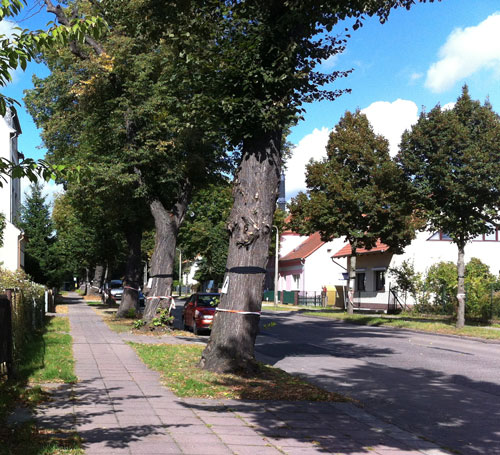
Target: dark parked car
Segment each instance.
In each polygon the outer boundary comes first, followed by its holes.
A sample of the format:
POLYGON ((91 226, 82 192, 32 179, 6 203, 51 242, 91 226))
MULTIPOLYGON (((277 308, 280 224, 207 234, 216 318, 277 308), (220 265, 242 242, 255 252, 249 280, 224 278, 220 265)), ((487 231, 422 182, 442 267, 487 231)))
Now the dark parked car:
POLYGON ((196 336, 202 330, 210 330, 211 328, 216 309, 220 301, 220 293, 196 293, 191 295, 184 307, 182 317, 184 329, 191 329, 196 336))

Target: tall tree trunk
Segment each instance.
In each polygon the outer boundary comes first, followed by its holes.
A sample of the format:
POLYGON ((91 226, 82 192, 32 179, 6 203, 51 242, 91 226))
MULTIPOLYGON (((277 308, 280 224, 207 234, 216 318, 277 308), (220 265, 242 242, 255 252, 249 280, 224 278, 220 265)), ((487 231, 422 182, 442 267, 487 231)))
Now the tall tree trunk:
POLYGON ((346 310, 348 314, 354 314, 354 309, 353 304, 354 300, 356 284, 356 266, 357 242, 355 241, 350 243, 351 249, 351 255, 349 258, 349 264, 348 269, 349 278, 347 306, 346 310))
POLYGON ((128 256, 124 281, 124 288, 121 302, 117 312, 117 318, 126 317, 132 309, 137 310, 138 306, 139 289, 142 272, 141 250, 142 228, 137 222, 130 222, 125 232, 126 242, 127 240, 128 256))
MULTIPOLYGON (((170 296, 172 288, 173 274, 175 259, 177 237, 180 226, 184 219, 190 195, 190 188, 186 186, 179 199, 171 211, 166 210, 163 204, 158 200, 154 200, 150 205, 151 212, 155 221, 155 246, 151 261, 151 272, 152 284, 148 291, 148 297, 161 296, 170 296)), ((143 319, 148 322, 152 320, 155 316, 158 308, 168 307, 170 303, 168 299, 155 299, 147 298, 143 319)))
POLYGON ((228 224, 230 235, 226 277, 227 292, 222 294, 219 309, 232 311, 217 311, 210 340, 202 355, 200 367, 217 372, 251 372, 257 369, 254 353, 254 346, 259 324, 266 265, 268 261, 268 255, 281 171, 281 130, 271 133, 266 133, 244 142, 242 158, 234 184, 233 193, 234 201, 228 224), (248 312, 257 314, 245 314, 240 312, 248 312))
POLYGON ((464 243, 458 245, 458 259, 457 264, 458 276, 457 297, 458 303, 456 328, 463 328, 465 324, 465 271, 464 248, 464 243))
POLYGON ((92 282, 92 284, 89 289, 88 294, 91 295, 98 295, 100 290, 102 286, 104 273, 104 266, 102 265, 96 265, 94 271, 94 276, 92 282))

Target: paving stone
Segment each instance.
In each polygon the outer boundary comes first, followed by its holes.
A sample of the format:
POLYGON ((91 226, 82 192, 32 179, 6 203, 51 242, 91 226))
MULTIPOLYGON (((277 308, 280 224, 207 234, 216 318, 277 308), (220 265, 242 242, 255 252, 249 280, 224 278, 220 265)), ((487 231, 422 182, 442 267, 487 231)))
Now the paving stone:
POLYGON ((275 448, 271 447, 259 447, 243 445, 228 445, 228 448, 233 451, 237 455, 283 455, 283 453, 275 448))
POLYGON ((222 444, 190 444, 178 443, 179 446, 183 454, 188 455, 233 455, 233 452, 226 446, 222 444))

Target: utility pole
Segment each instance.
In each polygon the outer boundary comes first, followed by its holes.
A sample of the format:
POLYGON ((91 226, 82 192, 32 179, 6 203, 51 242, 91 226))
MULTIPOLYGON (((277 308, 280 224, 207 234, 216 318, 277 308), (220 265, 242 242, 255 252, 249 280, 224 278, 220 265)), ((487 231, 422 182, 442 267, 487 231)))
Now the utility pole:
POLYGON ((178 248, 175 249, 179 251, 179 297, 181 296, 182 286, 182 251, 178 248))

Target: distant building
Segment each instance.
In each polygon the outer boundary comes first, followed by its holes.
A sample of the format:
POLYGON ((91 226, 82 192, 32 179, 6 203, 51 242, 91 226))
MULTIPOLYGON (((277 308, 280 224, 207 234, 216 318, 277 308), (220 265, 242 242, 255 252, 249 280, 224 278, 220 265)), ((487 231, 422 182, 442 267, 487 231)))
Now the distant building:
MULTIPOLYGON (((0 190, 0 211, 5 215, 6 221, 6 227, 3 233, 3 245, 0 249, 0 266, 13 271, 24 267, 24 241, 22 231, 15 226, 19 218, 21 203, 21 192, 20 179, 4 178, 0 190)), ((22 133, 17 114, 14 108, 9 108, 4 117, 0 117, 0 157, 15 164, 19 164, 20 154, 18 151, 18 136, 22 133)))
MULTIPOLYGON (((404 260, 412 264, 416 272, 426 274, 431 265, 444 261, 457 262, 458 252, 457 246, 451 242, 450 237, 443 233, 425 231, 418 232, 415 239, 405 249, 404 254, 394 254, 390 247, 378 241, 375 247, 370 250, 361 248, 357 250, 356 269, 356 277, 353 301, 355 308, 385 309, 391 296, 389 294, 396 284, 393 276, 389 273, 389 269, 400 266, 404 260)), ((492 274, 500 273, 500 231, 496 228, 492 233, 480 235, 465 246, 465 263, 474 257, 479 259, 488 266, 492 274)), ((350 244, 346 244, 332 256, 334 260, 344 260, 351 255, 350 244)), ((415 303, 412 299, 408 298, 407 304, 411 305, 415 303)))

